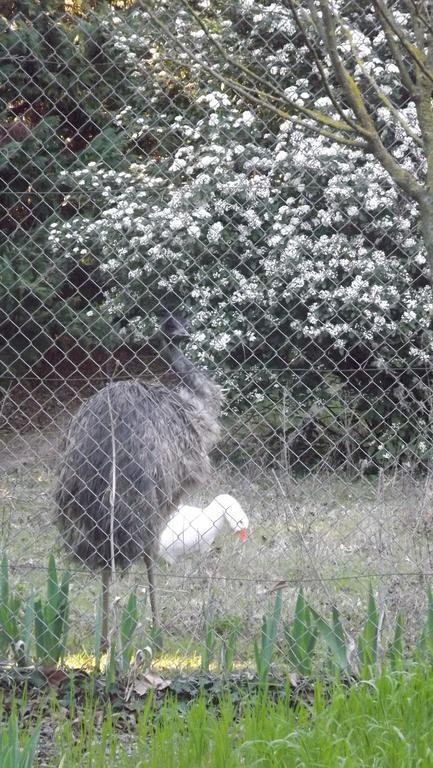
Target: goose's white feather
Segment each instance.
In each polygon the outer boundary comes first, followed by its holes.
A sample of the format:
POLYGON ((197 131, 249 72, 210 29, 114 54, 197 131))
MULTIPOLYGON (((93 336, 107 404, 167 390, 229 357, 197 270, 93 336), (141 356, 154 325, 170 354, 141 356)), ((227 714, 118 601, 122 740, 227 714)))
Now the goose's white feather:
POLYGON ((179 507, 178 511, 169 521, 160 538, 160 556, 167 562, 172 564, 182 556, 198 551, 203 552, 210 548, 217 535, 226 522, 237 533, 248 530, 249 522, 248 518, 238 501, 228 494, 221 494, 205 507, 197 507, 186 505, 179 507))

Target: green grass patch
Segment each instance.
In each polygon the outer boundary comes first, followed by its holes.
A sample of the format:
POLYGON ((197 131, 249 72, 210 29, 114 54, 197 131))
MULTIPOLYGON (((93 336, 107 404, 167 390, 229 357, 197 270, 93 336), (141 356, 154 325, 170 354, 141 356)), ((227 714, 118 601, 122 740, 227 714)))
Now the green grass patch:
POLYGON ((264 768, 334 768, 339 765, 348 768, 394 768, 398 766, 422 768, 433 765, 433 744, 431 736, 431 724, 433 720, 433 669, 430 665, 413 663, 404 671, 384 671, 373 681, 361 681, 349 687, 337 681, 327 685, 318 683, 303 694, 298 690, 295 702, 291 686, 276 700, 269 693, 243 696, 237 701, 228 693, 214 706, 201 695, 186 705, 174 696, 166 697, 161 704, 155 693, 146 697, 136 718, 132 718, 127 706, 122 710, 109 707, 102 711, 97 701, 88 697, 81 708, 71 701, 67 711, 53 700, 35 722, 25 722, 18 733, 16 718, 20 708, 12 704, 12 714, 8 719, 2 710, 3 724, 0 729, 0 746, 5 756, 10 745, 15 756, 32 755, 37 747, 37 758, 21 763, 27 767, 61 768, 235 768, 260 766, 264 768))

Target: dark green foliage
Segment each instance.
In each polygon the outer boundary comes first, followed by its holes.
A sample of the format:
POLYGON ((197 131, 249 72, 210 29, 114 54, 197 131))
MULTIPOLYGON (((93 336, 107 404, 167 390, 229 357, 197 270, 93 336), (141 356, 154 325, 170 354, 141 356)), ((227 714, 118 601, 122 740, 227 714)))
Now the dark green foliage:
POLYGON ((53 221, 69 219, 77 210, 65 198, 65 187, 61 174, 68 169, 77 169, 98 158, 108 167, 118 167, 123 157, 122 135, 111 119, 123 102, 116 89, 123 75, 111 61, 111 51, 105 49, 104 35, 98 14, 92 13, 88 18, 71 16, 58 11, 59 4, 14 4, 15 15, 0 19, 0 59, 4 83, 0 88, 0 350, 3 372, 24 373, 66 331, 77 338, 83 338, 86 331, 85 323, 77 319, 77 311, 98 300, 100 289, 96 265, 89 254, 74 261, 57 258, 55 264, 49 248, 48 227, 53 221))

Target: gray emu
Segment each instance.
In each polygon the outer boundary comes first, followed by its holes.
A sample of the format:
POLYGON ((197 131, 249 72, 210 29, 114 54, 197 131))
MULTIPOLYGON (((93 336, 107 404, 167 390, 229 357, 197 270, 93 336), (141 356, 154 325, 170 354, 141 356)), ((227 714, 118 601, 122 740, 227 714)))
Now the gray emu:
POLYGON ((179 320, 169 316, 151 342, 178 378, 177 385, 170 389, 160 384, 149 384, 139 380, 113 382, 91 397, 72 418, 64 443, 55 492, 56 522, 62 534, 67 551, 76 559, 91 569, 101 571, 103 587, 103 643, 106 648, 108 635, 109 586, 111 575, 117 570, 124 570, 140 557, 146 564, 154 631, 159 627, 155 592, 154 563, 161 531, 186 494, 198 484, 206 481, 210 468, 209 453, 219 437, 218 419, 221 401, 221 389, 190 362, 179 349, 178 343, 188 335, 179 320))

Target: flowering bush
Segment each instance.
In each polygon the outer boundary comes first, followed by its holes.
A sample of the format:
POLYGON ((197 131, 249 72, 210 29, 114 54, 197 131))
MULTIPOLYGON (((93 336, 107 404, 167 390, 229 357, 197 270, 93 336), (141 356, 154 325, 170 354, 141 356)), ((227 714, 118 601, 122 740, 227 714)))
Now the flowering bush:
MULTIPOLYGON (((425 249, 417 231, 418 213, 415 204, 402 195, 373 156, 361 149, 342 146, 321 135, 307 135, 287 121, 251 105, 216 79, 204 78, 199 62, 205 59, 226 76, 230 63, 221 59, 203 31, 182 7, 167 39, 163 41, 160 27, 142 11, 108 16, 105 23, 129 77, 138 81, 134 98, 116 118, 119 128, 129 134, 134 147, 128 166, 118 173, 97 160, 61 179, 78 214, 66 223, 53 222, 49 238, 53 255, 76 262, 88 258, 96 259, 106 287, 103 305, 88 312, 89 325, 103 317, 118 336, 145 339, 163 308, 188 314, 192 335, 190 351, 200 363, 215 369, 229 391, 229 409, 266 414, 271 438, 290 435, 290 447, 304 465, 324 455, 327 461, 353 461, 370 456, 377 464, 402 457, 427 459, 430 453, 428 374, 433 346, 431 323, 433 301, 427 273, 425 249)), ((214 38, 246 58, 261 78, 266 75, 306 103, 305 50, 295 42, 293 21, 281 6, 244 1, 242 17, 210 24, 214 38)), ((422 176, 422 156, 383 108, 382 123, 388 126, 390 147, 422 176)), ((373 63, 385 89, 397 88, 396 74, 379 59, 373 63)), ((368 30, 356 44, 369 46, 364 60, 368 63, 383 41, 368 30)), ((412 103, 403 103, 404 116, 417 132, 412 103)), ((315 104, 332 114, 335 109, 326 95, 315 104)))

